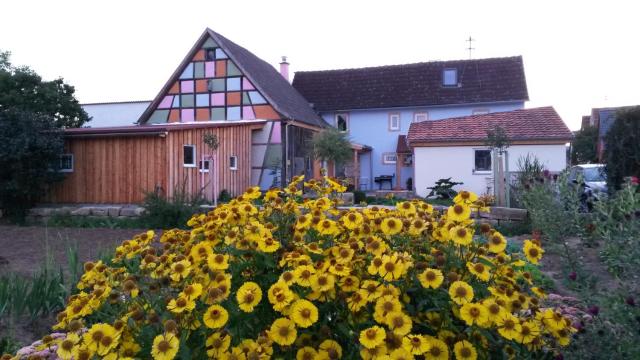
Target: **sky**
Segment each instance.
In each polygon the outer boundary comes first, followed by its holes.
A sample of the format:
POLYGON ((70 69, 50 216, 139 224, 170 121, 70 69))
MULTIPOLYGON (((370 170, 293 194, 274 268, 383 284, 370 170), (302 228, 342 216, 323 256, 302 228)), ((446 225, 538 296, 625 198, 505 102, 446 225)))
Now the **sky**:
POLYGON ((530 100, 525 107, 554 106, 571 129, 579 129, 581 116, 589 113, 592 107, 631 105, 640 104, 640 28, 637 24, 640 4, 634 1, 517 1, 433 1, 377 0, 271 1, 235 0, 181 1, 119 1, 49 1, 22 0, 4 2, 0 29, 0 50, 11 51, 13 64, 29 66, 48 80, 61 77, 76 88, 76 95, 81 103, 140 100, 152 100, 207 26, 277 67, 282 55, 288 56, 291 71, 349 68, 469 58, 467 37, 473 37, 473 58, 523 55, 530 100))

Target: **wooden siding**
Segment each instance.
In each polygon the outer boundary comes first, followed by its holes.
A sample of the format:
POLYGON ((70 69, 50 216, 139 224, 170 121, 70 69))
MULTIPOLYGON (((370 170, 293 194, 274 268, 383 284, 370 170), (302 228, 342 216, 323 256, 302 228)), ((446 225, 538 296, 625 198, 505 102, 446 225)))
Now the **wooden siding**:
POLYGON ((55 184, 47 200, 51 202, 64 203, 138 203, 143 201, 145 191, 153 191, 157 186, 166 189, 167 162, 166 137, 154 136, 106 137, 96 138, 68 138, 65 142, 65 152, 74 154, 74 172, 66 174, 64 182, 55 184))
POLYGON ((169 163, 168 188, 171 193, 174 188, 185 186, 186 190, 192 193, 202 189, 211 200, 213 176, 214 172, 210 172, 203 177, 197 167, 184 167, 183 160, 183 145, 196 145, 196 165, 202 160, 204 154, 212 154, 203 141, 204 134, 211 133, 217 135, 219 143, 217 153, 218 165, 214 164, 214 169, 217 168, 219 181, 218 192, 225 189, 233 196, 243 193, 251 184, 251 133, 254 126, 241 124, 237 126, 185 129, 170 131, 167 138, 168 158, 169 163), (230 156, 237 156, 237 170, 230 170, 230 156))

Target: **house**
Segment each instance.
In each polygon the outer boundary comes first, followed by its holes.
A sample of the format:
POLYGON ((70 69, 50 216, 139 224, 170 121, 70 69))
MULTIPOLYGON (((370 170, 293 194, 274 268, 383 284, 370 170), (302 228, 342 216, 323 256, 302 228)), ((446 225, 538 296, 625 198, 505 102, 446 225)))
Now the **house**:
POLYGON ((548 171, 557 172, 564 170, 567 166, 566 145, 572 138, 572 134, 555 110, 551 107, 540 107, 438 120, 412 123, 408 132, 407 140, 413 151, 416 194, 425 197, 428 193, 427 187, 432 186, 439 179, 452 177, 452 181, 464 182, 456 189, 465 189, 479 194, 492 193, 493 185, 493 151, 486 146, 487 131, 499 126, 503 128, 511 144, 507 149, 509 162, 508 167, 510 171, 518 172, 518 159, 529 154, 538 158, 548 171))
POLYGON ((620 110, 628 109, 633 106, 622 106, 620 107, 593 108, 590 115, 583 116, 582 121, 582 129, 586 126, 595 126, 598 130, 598 136, 596 146, 596 152, 599 162, 604 162, 605 136, 615 121, 616 117, 616 113, 620 110))
MULTIPOLYGON (((201 190, 211 200, 223 188, 235 196, 254 184, 265 188, 285 182, 295 174, 313 175, 317 170, 308 141, 315 132, 329 125, 311 109, 308 103, 279 71, 250 52, 210 29, 206 29, 154 99, 141 112, 139 103, 97 104, 84 106, 94 118, 88 127, 65 130, 65 152, 62 163, 67 174, 65 180, 52 188, 47 201, 62 203, 137 203, 143 200, 145 192, 156 191, 169 195, 182 188, 191 194, 201 190), (220 146, 215 151, 210 145, 215 135, 220 146)), ((288 69, 283 61, 282 73, 288 69)))
POLYGON ((522 109, 528 96, 522 57, 514 57, 431 62, 353 69, 296 72, 292 84, 311 104, 326 122, 347 133, 352 142, 363 145, 352 163, 335 173, 353 178, 356 187, 365 190, 376 189, 383 186, 398 189, 407 189, 407 179, 414 177, 410 150, 404 141, 411 124, 439 119, 522 109), (393 184, 375 183, 383 177, 393 178, 393 184))

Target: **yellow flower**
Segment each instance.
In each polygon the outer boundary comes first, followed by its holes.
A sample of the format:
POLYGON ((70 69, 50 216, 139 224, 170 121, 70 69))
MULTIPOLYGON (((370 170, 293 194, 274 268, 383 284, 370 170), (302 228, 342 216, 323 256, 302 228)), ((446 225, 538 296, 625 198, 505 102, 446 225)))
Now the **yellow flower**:
POLYGON ((396 208, 398 211, 402 216, 409 217, 415 215, 417 210, 415 206, 409 201, 403 201, 405 202, 400 202, 396 204, 396 208))
POLYGON ((332 236, 337 235, 340 231, 338 227, 334 221, 327 219, 320 221, 316 227, 316 230, 322 235, 328 235, 332 236))
POLYGON ((349 275, 351 276, 346 276, 340 279, 339 281, 340 289, 345 292, 352 292, 358 290, 358 289, 360 285, 360 281, 358 277, 357 276, 349 275))
POLYGON ((228 321, 229 315, 226 309, 221 306, 216 304, 209 307, 206 311, 203 318, 204 324, 209 328, 215 329, 223 327, 228 321))
POLYGON ((468 191, 462 190, 455 196, 453 200, 455 204, 470 204, 475 202, 479 199, 478 198, 477 194, 468 191))
POLYGON ((489 316, 488 311, 482 304, 476 303, 465 303, 460 309, 460 316, 465 323, 470 326, 474 324, 479 326, 484 327, 488 326, 489 316))
POLYGON ((313 266, 307 265, 301 265, 294 269, 294 274, 296 283, 301 286, 306 287, 311 287, 311 277, 315 274, 316 270, 313 266))
POLYGON ((447 211, 447 218, 450 220, 461 222, 466 220, 470 218, 471 212, 471 208, 464 204, 456 204, 449 207, 447 211))
POLYGON ((429 348, 429 343, 425 337, 421 335, 417 335, 409 334, 402 339, 402 347, 409 352, 414 355, 421 355, 426 352, 429 348))
POLYGON ((397 234, 401 231, 403 226, 401 221, 399 219, 392 217, 388 217, 383 220, 381 224, 380 228, 385 235, 393 235, 397 234))
POLYGON ((262 297, 262 292, 258 284, 254 282, 245 282, 238 290, 236 296, 240 309, 245 312, 252 312, 255 306, 261 301, 262 297))
POLYGON ((257 240, 258 248, 259 250, 264 252, 266 253, 270 253, 274 252, 280 248, 280 242, 277 241, 271 237, 264 237, 266 238, 261 238, 257 240))
POLYGON ((530 344, 534 339, 540 335, 541 331, 539 327, 536 322, 532 321, 522 321, 521 324, 520 330, 518 334, 515 339, 517 341, 524 344, 530 344))
POLYGON ((73 350, 76 345, 80 340, 79 336, 75 333, 68 333, 65 338, 65 339, 60 342, 57 349, 56 353, 60 359, 66 360, 70 360, 73 356, 73 350))
POLYGON ((503 235, 496 231, 495 231, 489 235, 488 238, 489 251, 493 253, 501 253, 505 250, 507 245, 507 241, 504 237, 503 235))
POLYGON ((368 303, 368 295, 366 291, 361 289, 352 293, 347 299, 347 305, 350 311, 357 312, 368 303))
POLYGON ((488 281, 491 275, 489 271, 488 267, 481 263, 475 263, 467 262, 466 266, 469 271, 475 276, 482 281, 488 281))
POLYGON ((456 304, 461 305, 472 301, 474 294, 473 289, 470 285, 463 281, 456 281, 451 284, 449 290, 449 294, 451 298, 456 304))
POLYGON ((302 299, 294 302, 291 308, 291 312, 290 316, 297 326, 304 328, 306 328, 314 324, 318 319, 318 310, 316 306, 311 302, 307 300, 302 299))
POLYGON ((198 298, 202 293, 202 288, 203 290, 202 284, 198 283, 192 283, 194 284, 187 285, 180 294, 182 295, 190 300, 194 300, 198 298))
POLYGON ((297 336, 297 331, 293 322, 286 318, 280 318, 275 320, 271 326, 269 333, 269 338, 278 344, 284 346, 291 345, 295 340, 297 336))
POLYGON ((425 288, 431 288, 435 289, 439 287, 443 283, 444 277, 441 271, 437 269, 427 268, 421 273, 417 275, 417 277, 421 284, 425 288))
POLYGON ((365 347, 369 349, 375 348, 383 343, 386 337, 386 333, 384 329, 378 326, 372 326, 371 328, 365 329, 360 332, 359 340, 361 344, 365 347))
POLYGON ((409 229, 409 234, 412 235, 417 236, 421 234, 427 228, 428 224, 427 222, 419 218, 417 218, 411 222, 411 225, 409 229))
POLYGON ((510 313, 505 311, 500 317, 496 319, 495 323, 498 328, 498 332, 505 338, 509 340, 513 340, 517 338, 521 330, 521 326, 518 318, 510 313))
POLYGON ((299 349, 296 354, 296 360, 311 360, 315 359, 318 355, 318 352, 313 348, 309 346, 305 346, 305 347, 299 349))
POLYGON ((402 309, 402 305, 398 299, 392 296, 386 296, 378 299, 375 304, 374 311, 374 318, 377 322, 382 323, 386 323, 386 318, 389 313, 400 312, 402 309))
POLYGON ((389 359, 394 360, 412 360, 415 358, 414 357, 410 352, 403 348, 399 348, 394 350, 389 354, 389 359))
POLYGON ((212 254, 208 256, 207 261, 207 263, 210 269, 215 271, 218 270, 224 270, 228 268, 229 266, 228 259, 229 261, 229 255, 217 254, 212 253, 212 254))
POLYGON ((412 326, 412 322, 411 318, 407 315, 399 311, 388 313, 385 319, 387 325, 395 334, 400 335, 404 335, 408 334, 411 330, 412 326))
POLYGON ((319 346, 319 356, 321 352, 328 356, 327 359, 338 359, 342 357, 342 347, 336 341, 332 340, 324 340, 319 346))
POLYGON ((471 244, 473 237, 473 231, 465 226, 458 225, 453 227, 449 230, 449 234, 452 241, 457 244, 465 246, 471 244))
POLYGON ((191 300, 187 297, 183 295, 179 295, 177 299, 171 299, 168 305, 167 304, 167 309, 174 313, 189 312, 195 308, 195 301, 191 300))
POLYGON ((176 355, 178 351, 179 345, 179 339, 174 335, 170 333, 159 335, 154 338, 151 352, 153 359, 158 360, 172 360, 176 355))
POLYGON ((111 325, 99 323, 93 325, 83 336, 83 342, 91 351, 103 356, 110 352, 113 348, 117 347, 120 335, 117 332, 111 325))
POLYGON ((189 274, 191 270, 191 263, 187 260, 186 259, 172 264, 171 267, 172 272, 170 276, 172 280, 176 281, 176 282, 187 277, 189 274))
POLYGON ((523 251, 525 255, 530 262, 534 264, 538 264, 539 260, 541 259, 544 252, 544 250, 539 246, 537 244, 530 240, 525 240, 524 242, 523 251))
POLYGON ((225 333, 221 332, 215 332, 207 338, 206 343, 207 351, 207 355, 211 358, 219 358, 223 353, 227 351, 230 345, 231 341, 231 337, 225 333))
POLYGON ((242 196, 242 197, 246 199, 253 200, 259 198, 261 195, 260 188, 259 186, 256 186, 248 188, 242 196))
POLYGON ((205 241, 197 244, 192 247, 190 251, 190 255, 195 263, 198 263, 204 259, 206 259, 213 253, 211 243, 205 241))
POLYGON ((273 305, 274 310, 281 311, 288 306, 294 300, 294 296, 293 292, 289 289, 288 285, 283 281, 278 281, 272 285, 269 289, 267 293, 269 302, 273 305))
POLYGON ((449 350, 447 344, 442 340, 432 337, 428 337, 428 350, 424 354, 426 359, 435 360, 449 360, 449 350))
POLYGON ((345 228, 352 230, 360 226, 363 222, 363 215, 358 212, 354 211, 350 211, 340 218, 341 222, 345 228))
POLYGON ((466 340, 461 340, 463 341, 456 342, 454 346, 454 352, 457 360, 467 360, 465 359, 473 360, 477 360, 477 352, 474 346, 470 342, 466 340))
POLYGON ((490 323, 494 323, 498 320, 497 319, 501 317, 506 310, 501 306, 493 299, 485 299, 482 303, 487 310, 487 318, 490 323))
POLYGON ((311 287, 314 291, 319 292, 329 291, 334 289, 335 280, 335 276, 331 274, 324 273, 316 274, 311 277, 310 281, 311 287))
POLYGON ((390 281, 399 279, 403 275, 405 271, 405 267, 396 254, 390 255, 383 255, 382 260, 382 264, 378 270, 379 275, 386 281, 390 281))

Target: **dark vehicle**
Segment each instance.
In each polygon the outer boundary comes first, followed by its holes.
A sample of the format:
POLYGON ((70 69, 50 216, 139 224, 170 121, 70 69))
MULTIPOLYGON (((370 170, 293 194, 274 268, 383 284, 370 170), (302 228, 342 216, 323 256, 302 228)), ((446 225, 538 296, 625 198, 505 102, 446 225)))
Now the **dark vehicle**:
POLYGON ((583 188, 583 191, 581 197, 581 202, 585 211, 591 211, 593 208, 593 203, 607 196, 606 173, 604 164, 582 164, 571 167, 569 175, 569 180, 583 188))

